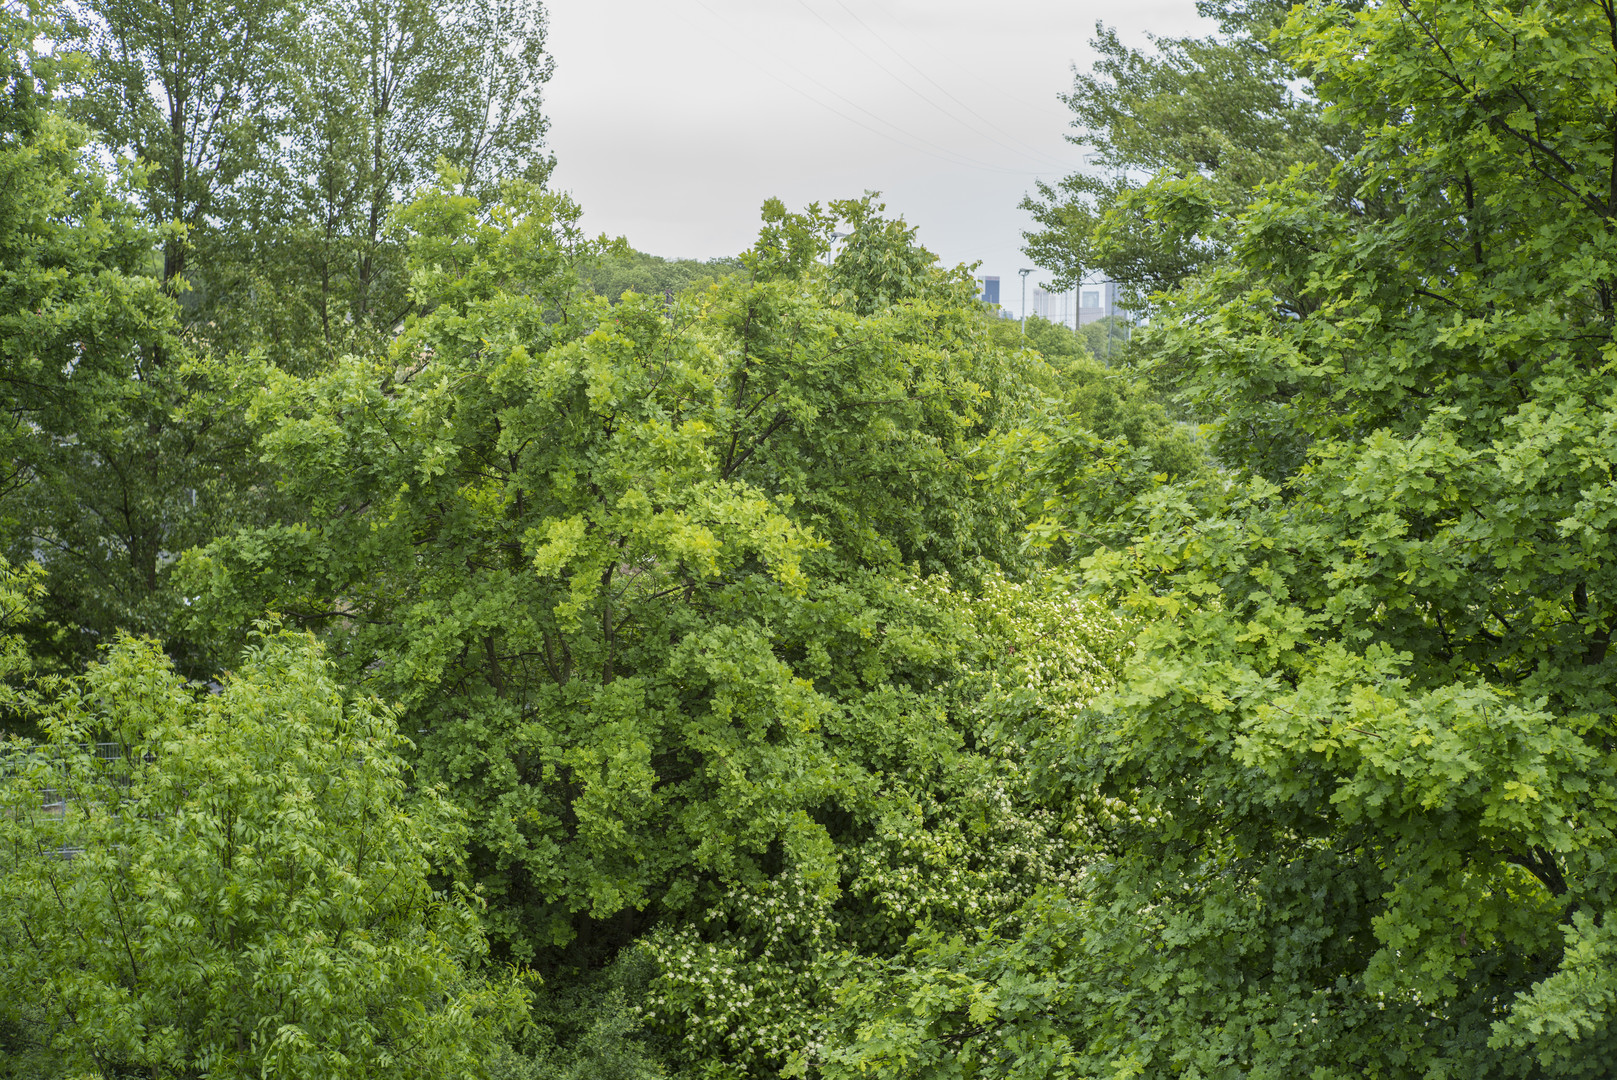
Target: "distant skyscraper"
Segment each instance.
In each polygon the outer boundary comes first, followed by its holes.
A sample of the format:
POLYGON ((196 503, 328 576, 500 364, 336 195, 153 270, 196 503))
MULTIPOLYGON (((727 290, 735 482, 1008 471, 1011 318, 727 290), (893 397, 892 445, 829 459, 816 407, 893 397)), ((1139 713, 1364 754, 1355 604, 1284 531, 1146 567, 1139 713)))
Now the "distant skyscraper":
POLYGON ((982 301, 992 305, 999 305, 999 286, 1000 280, 998 276, 986 276, 981 279, 982 290, 980 296, 982 301))
POLYGON ((1046 289, 1036 287, 1033 292, 1033 298, 1032 313, 1040 318, 1049 319, 1050 295, 1046 289))
POLYGON ((1126 313, 1118 304, 1117 288, 1115 282, 1104 280, 1099 282, 1087 283, 1080 287, 1079 325, 1087 325, 1107 317, 1120 316, 1126 313))

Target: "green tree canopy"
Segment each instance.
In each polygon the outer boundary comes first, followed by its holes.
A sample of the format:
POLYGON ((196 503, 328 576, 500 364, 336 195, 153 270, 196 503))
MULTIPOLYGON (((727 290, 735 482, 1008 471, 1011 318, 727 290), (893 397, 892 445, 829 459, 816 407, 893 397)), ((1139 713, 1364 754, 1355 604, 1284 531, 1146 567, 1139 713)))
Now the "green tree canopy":
POLYGON ((459 820, 438 790, 409 784, 393 715, 373 699, 348 699, 309 637, 272 633, 250 648, 216 695, 183 682, 155 646, 126 638, 83 676, 59 686, 45 705, 49 743, 8 751, 0 794, 0 1014, 12 1068, 31 1058, 42 1074, 250 1077, 480 1075, 489 1045, 522 1009, 525 993, 517 983, 484 983, 474 970, 485 947, 478 916, 467 895, 435 892, 428 875, 452 860, 459 845, 459 820), (95 740, 113 740, 116 757, 97 754, 95 740))
POLYGON ((321 0, 307 8, 287 62, 275 71, 283 86, 286 142, 263 170, 245 179, 246 212, 225 225, 221 239, 237 250, 214 265, 216 336, 233 347, 257 347, 281 364, 307 369, 348 350, 373 348, 392 333, 409 308, 409 283, 401 239, 392 229, 392 210, 435 181, 440 167, 451 166, 467 191, 491 198, 508 179, 545 180, 554 163, 542 144, 548 123, 539 106, 553 63, 545 50, 546 16, 537 0, 321 0))
POLYGON ((1063 325, 1032 314, 1024 321, 1001 318, 991 314, 987 321, 988 334, 997 344, 1006 349, 1033 348, 1056 370, 1064 369, 1074 361, 1091 355, 1085 336, 1063 325))
POLYGON ((183 300, 191 333, 225 351, 255 349, 293 367, 327 361, 361 335, 389 332, 403 314, 407 291, 399 246, 389 234, 390 210, 433 179, 441 162, 456 168, 468 189, 486 195, 510 178, 544 179, 554 163, 543 147, 542 89, 551 72, 544 11, 536 0, 254 0, 248 3, 93 0, 66 37, 95 61, 74 110, 112 151, 132 154, 152 170, 138 195, 153 226, 184 225, 165 234, 162 279, 183 300))
MULTIPOLYGON (((107 176, 88 148, 89 132, 63 115, 57 99, 82 78, 71 53, 42 53, 42 39, 66 37, 62 26, 25 19, 8 10, 0 13, 5 42, 0 157, 0 398, 5 417, 0 437, 0 542, 14 566, 40 562, 50 584, 38 619, 27 630, 37 660, 45 664, 82 662, 119 629, 164 633, 179 602, 167 589, 167 568, 183 549, 212 537, 247 469, 228 414, 191 406, 227 379, 193 364, 177 338, 176 305, 149 270, 162 234, 142 225, 123 188, 107 176)), ((192 651, 179 639, 173 643, 182 655, 192 651)))
MULTIPOLYGON (((206 233, 213 222, 239 216, 236 181, 260 166, 278 134, 284 103, 276 100, 282 84, 277 65, 293 41, 303 8, 294 0, 257 0, 227 4, 209 0, 106 0, 86 6, 85 17, 69 38, 94 60, 89 86, 75 104, 82 118, 116 150, 130 152, 154 169, 150 182, 142 191, 152 225, 182 224, 193 233, 206 233)), ((170 231, 164 239, 162 278, 167 285, 186 271, 190 248, 184 231, 170 231)))
MULTIPOLYGON (((1612 927, 1617 721, 1611 689, 1616 562, 1610 541, 1617 402, 1612 390, 1612 70, 1617 17, 1606 4, 1476 6, 1410 1, 1369 7, 1321 1, 1296 8, 1282 38, 1292 62, 1310 71, 1332 122, 1363 135, 1357 158, 1329 175, 1301 170, 1238 211, 1229 258, 1165 301, 1140 353, 1210 413, 1218 482, 1164 486, 1144 497, 1136 525, 1082 564, 1088 581, 1150 618, 1123 681, 1038 768, 1071 793, 1074 821, 1096 844, 1083 888, 1045 898, 999 935, 921 942, 909 970, 861 981, 841 1045, 825 1060, 834 1075, 1216 1075, 1602 1077, 1617 1056, 1612 927)), ((1162 188, 1153 212, 1169 222, 1186 204, 1162 188)))
POLYGON ((596 292, 616 303, 625 292, 669 298, 698 283, 742 272, 743 266, 738 258, 692 259, 667 259, 637 251, 604 254, 597 264, 583 266, 580 271, 583 280, 596 292))
POLYGON ((221 627, 267 606, 323 631, 348 676, 402 701, 421 748, 423 774, 449 783, 473 816, 472 873, 490 890, 492 928, 514 955, 541 955, 548 964, 596 963, 658 919, 697 913, 784 874, 816 905, 843 894, 836 827, 854 838, 911 794, 885 791, 880 775, 929 771, 962 737, 933 692, 948 677, 953 631, 915 591, 920 573, 980 574, 983 558, 1014 559, 1021 510, 973 458, 992 431, 1021 417, 1043 365, 991 347, 964 272, 923 271, 907 234, 866 206, 864 254, 842 273, 822 267, 824 213, 776 215, 785 244, 761 240, 750 279, 730 278, 675 302, 626 294, 615 306, 581 288, 574 267, 600 248, 577 233, 577 209, 560 196, 517 187, 513 200, 487 209, 447 189, 425 195, 400 218, 412 230, 418 315, 383 356, 351 358, 315 379, 273 373, 255 407, 266 452, 309 513, 302 523, 226 537, 191 560, 199 610, 221 627))
POLYGON ((1073 112, 1071 142, 1088 150, 1088 167, 1053 185, 1041 182, 1021 206, 1033 216, 1037 228, 1024 234, 1030 258, 1056 274, 1056 286, 1070 288, 1098 269, 1137 300, 1217 261, 1229 248, 1211 221, 1221 207, 1241 208, 1263 184, 1278 180, 1300 164, 1338 162, 1351 154, 1355 130, 1326 124, 1295 55, 1275 48, 1271 39, 1291 4, 1277 0, 1198 0, 1197 11, 1220 22, 1218 36, 1155 39, 1151 51, 1127 47, 1114 30, 1099 24, 1092 45, 1100 58, 1089 72, 1075 72, 1074 88, 1064 99, 1073 112), (1181 214, 1169 225, 1148 209, 1140 188, 1179 190, 1174 181, 1204 179, 1194 191, 1201 218, 1187 222, 1181 214))

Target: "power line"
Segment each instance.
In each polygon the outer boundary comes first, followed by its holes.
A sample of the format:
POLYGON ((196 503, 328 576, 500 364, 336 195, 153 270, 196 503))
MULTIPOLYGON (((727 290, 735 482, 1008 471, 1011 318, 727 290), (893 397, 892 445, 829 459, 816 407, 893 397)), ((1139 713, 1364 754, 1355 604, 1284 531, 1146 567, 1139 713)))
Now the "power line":
MULTIPOLYGON (((1042 108, 1049 102, 1032 102, 1015 94, 1005 94, 1009 99, 1029 108, 1042 108)), ((863 0, 873 8, 892 17, 891 11, 879 0, 863 0)), ((1068 67, 1076 73, 1076 63, 1070 63, 1068 67)))
MULTIPOLYGON (((871 111, 788 61, 776 56, 776 61, 812 84, 877 122, 893 129, 898 135, 872 127, 781 77, 778 73, 749 55, 748 59, 766 75, 842 119, 872 133, 903 145, 909 149, 928 154, 954 165, 1003 174, 1023 176, 1048 175, 1056 170, 1012 169, 975 160, 907 130, 871 111)), ((702 0, 693 1, 728 30, 732 24, 702 0)))
MULTIPOLYGON (((1006 132, 993 121, 983 116, 932 77, 887 40, 842 0, 834 0, 840 8, 873 38, 913 71, 988 129, 974 129, 977 134, 985 135, 1005 149, 1031 154, 1050 162, 1061 162, 1059 159, 1020 140, 1006 132)), ((943 114, 970 129, 971 125, 967 124, 956 114, 943 107, 892 71, 816 12, 808 8, 823 22, 885 72, 943 114)), ((807 9, 806 0, 798 0, 807 9)))

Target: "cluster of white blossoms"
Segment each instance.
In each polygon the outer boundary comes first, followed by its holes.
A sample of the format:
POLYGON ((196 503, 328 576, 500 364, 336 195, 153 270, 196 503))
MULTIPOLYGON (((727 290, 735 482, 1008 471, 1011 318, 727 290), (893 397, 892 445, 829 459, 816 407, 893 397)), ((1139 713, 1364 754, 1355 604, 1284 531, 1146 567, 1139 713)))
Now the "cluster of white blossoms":
POLYGON ((1036 741, 1069 736, 1083 708, 1113 683, 1135 629, 1127 619, 1098 603, 1080 603, 1058 588, 991 577, 977 596, 961 593, 937 578, 910 582, 905 589, 965 626, 972 647, 956 655, 954 676, 936 690, 939 714, 958 743, 954 751, 905 775, 889 774, 841 810, 853 821, 834 846, 819 849, 830 865, 812 868, 789 855, 777 875, 730 885, 701 921, 656 933, 641 944, 658 971, 638 1009, 647 1025, 677 1039, 683 1055, 738 1078, 770 1074, 791 1059, 815 1060, 832 1011, 835 989, 903 954, 906 942, 919 931, 974 934, 1007 925, 1036 893, 1075 892, 1096 848, 1089 835, 1098 804, 1047 805, 1030 784, 1026 754, 1036 741))
POLYGON ((682 1052, 694 1060, 723 1064, 736 1078, 764 1073, 816 1044, 816 1025, 830 1003, 832 967, 825 961, 838 950, 828 894, 791 867, 777 877, 731 888, 698 925, 689 924, 653 935, 640 945, 658 966, 640 1011, 650 1027, 679 1036, 682 1052))
POLYGON ((889 938, 903 939, 911 929, 922 924, 944 928, 969 928, 985 925, 1009 915, 1034 889, 1065 886, 1082 871, 1081 853, 1063 841, 1059 816, 1016 796, 1016 779, 1006 761, 983 761, 967 775, 956 777, 956 790, 929 792, 917 798, 913 813, 888 815, 875 835, 848 855, 852 877, 847 891, 874 909, 865 918, 882 922, 889 938))

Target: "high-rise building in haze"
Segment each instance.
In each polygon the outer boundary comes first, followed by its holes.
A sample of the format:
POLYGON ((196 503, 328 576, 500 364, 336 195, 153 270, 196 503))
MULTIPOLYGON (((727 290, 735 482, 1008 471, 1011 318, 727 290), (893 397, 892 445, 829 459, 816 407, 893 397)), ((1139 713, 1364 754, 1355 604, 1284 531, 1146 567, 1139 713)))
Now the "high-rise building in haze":
POLYGON ((1105 318, 1124 314, 1117 304, 1117 287, 1115 282, 1105 280, 1086 284, 1080 285, 1079 326, 1087 325, 1105 318))

